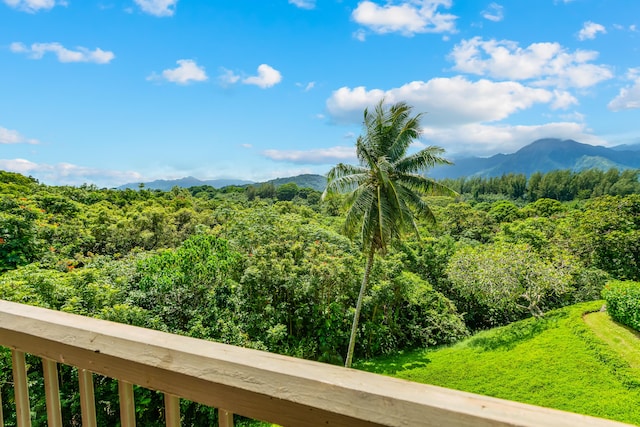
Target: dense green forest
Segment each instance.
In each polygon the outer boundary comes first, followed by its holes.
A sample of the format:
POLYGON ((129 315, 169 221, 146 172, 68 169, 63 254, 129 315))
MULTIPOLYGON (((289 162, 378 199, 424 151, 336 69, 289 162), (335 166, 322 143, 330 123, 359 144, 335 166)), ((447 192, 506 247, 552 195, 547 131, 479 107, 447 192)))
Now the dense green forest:
MULTIPOLYGON (((93 186, 53 187, 18 174, 0 171, 0 298, 212 340, 336 364, 344 363, 351 324, 366 261, 361 241, 348 239, 341 232, 344 221, 343 196, 336 193, 322 200, 320 191, 286 184, 215 189, 207 186, 167 191, 99 189, 93 186)), ((596 300, 607 280, 640 280, 640 191, 637 171, 558 171, 529 177, 508 175, 500 178, 444 181, 460 195, 429 197, 427 201, 437 222, 418 220, 419 235, 408 233, 388 247, 385 256, 376 256, 362 308, 355 351, 356 359, 455 342, 472 333, 579 302, 596 300)), ((142 425, 156 425, 161 399, 150 392, 138 414, 142 425)), ((186 425, 196 425, 216 415, 204 408, 183 403, 186 425)), ((3 404, 11 405, 10 373, 3 369, 0 383, 3 404)), ((68 388, 64 418, 70 426, 77 403, 68 388)), ((105 379, 97 392, 116 397, 113 385, 105 379)), ((101 425, 111 425, 118 415, 104 410, 101 425)), ((44 417, 43 400, 33 408, 38 417, 44 417)), ((0 364, 6 364, 7 352, 0 354, 0 364)), ((69 368, 67 386, 75 374, 69 368)))

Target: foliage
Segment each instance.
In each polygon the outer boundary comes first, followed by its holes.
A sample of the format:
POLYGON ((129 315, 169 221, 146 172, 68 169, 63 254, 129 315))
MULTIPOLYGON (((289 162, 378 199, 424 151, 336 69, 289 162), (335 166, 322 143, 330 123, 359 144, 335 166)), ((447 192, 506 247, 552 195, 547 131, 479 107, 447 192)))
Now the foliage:
POLYGON ((607 311, 613 319, 640 332, 640 283, 628 281, 611 281, 605 287, 602 292, 602 296, 605 300, 607 304, 607 311))
POLYGON ((500 324, 505 318, 511 320, 517 319, 520 312, 527 311, 534 317, 541 317, 547 301, 552 295, 561 295, 569 292, 569 272, 563 268, 558 268, 550 262, 541 258, 527 244, 493 244, 477 247, 466 247, 459 250, 452 256, 447 271, 448 278, 463 298, 475 301, 479 306, 474 308, 473 315, 478 311, 486 311, 489 324, 500 324))

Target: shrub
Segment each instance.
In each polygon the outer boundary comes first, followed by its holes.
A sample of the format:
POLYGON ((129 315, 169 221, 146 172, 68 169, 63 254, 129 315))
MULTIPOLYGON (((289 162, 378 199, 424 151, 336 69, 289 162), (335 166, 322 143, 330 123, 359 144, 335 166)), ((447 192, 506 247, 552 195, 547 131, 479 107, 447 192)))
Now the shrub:
POLYGON ((624 281, 610 281, 605 287, 602 292, 602 296, 606 300, 607 306, 607 310, 613 319, 636 330, 640 331, 640 282, 624 281))

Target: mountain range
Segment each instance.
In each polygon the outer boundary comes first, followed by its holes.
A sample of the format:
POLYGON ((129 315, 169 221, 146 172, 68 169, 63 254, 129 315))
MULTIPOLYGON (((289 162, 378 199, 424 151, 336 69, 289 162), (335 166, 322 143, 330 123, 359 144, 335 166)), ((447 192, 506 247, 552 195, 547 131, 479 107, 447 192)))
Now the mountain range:
POLYGON ((256 183, 252 181, 232 179, 200 180, 194 177, 188 177, 172 180, 157 180, 144 183, 129 183, 116 188, 121 190, 128 189, 132 189, 136 190, 140 189, 142 184, 142 188, 156 190, 169 191, 175 186, 187 188, 207 185, 216 188, 220 188, 228 186, 238 186, 259 185, 267 183, 274 184, 276 187, 283 184, 292 182, 296 184, 301 188, 312 188, 318 191, 323 191, 326 185, 326 177, 314 174, 303 174, 297 176, 282 178, 278 178, 263 182, 256 183))
MULTIPOLYGON (((632 145, 622 145, 610 148, 585 144, 572 140, 550 139, 537 140, 511 154, 499 154, 489 157, 470 157, 455 159, 452 166, 438 166, 428 172, 429 176, 439 179, 477 176, 482 177, 500 176, 509 173, 529 175, 536 172, 545 173, 554 170, 567 170, 577 171, 595 168, 605 170, 616 168, 620 170, 629 169, 640 169, 640 144, 632 145)), ((144 183, 144 188, 167 191, 176 186, 186 188, 207 185, 217 188, 233 185, 237 186, 258 185, 266 183, 234 179, 200 180, 192 176, 174 180, 160 180, 144 183)), ((322 192, 326 185, 326 177, 321 175, 305 174, 292 177, 274 179, 267 182, 277 186, 294 181, 300 188, 308 187, 322 192)), ((140 189, 140 183, 131 183, 118 187, 118 189, 140 189)))
POLYGON ((573 140, 549 139, 539 139, 511 154, 498 154, 487 158, 475 157, 460 158, 455 160, 453 166, 439 166, 430 171, 428 175, 439 179, 477 176, 482 177, 500 176, 507 173, 523 174, 529 176, 533 173, 538 172, 544 173, 554 170, 567 170, 577 171, 595 168, 605 170, 616 168, 620 170, 627 169, 640 169, 640 145, 628 145, 609 148, 581 143, 573 140))

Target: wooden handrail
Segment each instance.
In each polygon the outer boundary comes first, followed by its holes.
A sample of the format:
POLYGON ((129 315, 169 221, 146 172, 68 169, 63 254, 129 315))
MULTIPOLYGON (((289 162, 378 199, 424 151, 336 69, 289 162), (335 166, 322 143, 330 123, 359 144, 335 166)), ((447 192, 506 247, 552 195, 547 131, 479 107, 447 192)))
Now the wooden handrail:
POLYGON ((0 345, 120 380, 177 396, 234 413, 287 426, 562 426, 609 427, 626 425, 611 421, 426 385, 335 366, 181 336, 65 313, 0 300, 0 345))

